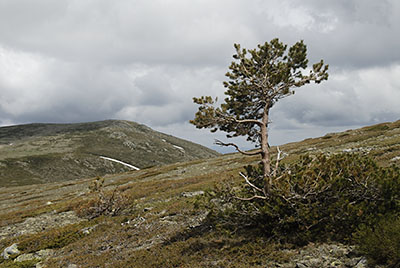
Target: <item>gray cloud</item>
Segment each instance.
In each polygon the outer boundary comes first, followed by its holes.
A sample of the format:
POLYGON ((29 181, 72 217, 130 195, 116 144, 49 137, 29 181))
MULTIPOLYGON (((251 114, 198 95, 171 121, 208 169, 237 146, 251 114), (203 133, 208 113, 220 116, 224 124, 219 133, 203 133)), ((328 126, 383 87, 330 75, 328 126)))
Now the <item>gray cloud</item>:
MULTIPOLYGON (((280 0, 264 1, 260 0, 184 1, 177 0, 165 1, 161 0, 147 1, 124 0, 113 2, 102 0, 95 1, 5 0, 0 2, 0 124, 35 122, 70 122, 100 120, 108 118, 116 118, 132 120, 212 146, 204 140, 213 140, 213 136, 197 130, 187 123, 197 109, 191 100, 193 96, 208 95, 223 97, 222 83, 233 53, 233 43, 239 43, 248 48, 277 37, 290 45, 301 39, 307 44, 311 64, 323 58, 330 66, 330 79, 323 84, 298 90, 297 94, 278 103, 272 110, 273 123, 270 136, 276 143, 280 143, 351 127, 398 119, 400 111, 397 101, 400 96, 400 57, 399 48, 400 2, 393 0, 345 0, 331 1, 309 0, 300 1, 280 0)), ((246 142, 239 141, 244 147, 246 142)))

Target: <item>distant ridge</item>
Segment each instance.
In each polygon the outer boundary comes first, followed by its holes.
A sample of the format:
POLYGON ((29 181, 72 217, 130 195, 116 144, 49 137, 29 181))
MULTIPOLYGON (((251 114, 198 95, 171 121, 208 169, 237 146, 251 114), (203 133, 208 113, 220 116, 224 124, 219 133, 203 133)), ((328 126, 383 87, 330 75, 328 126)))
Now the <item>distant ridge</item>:
POLYGON ((155 131, 144 125, 133 122, 120 120, 107 120, 97 122, 66 124, 44 124, 40 123, 1 127, 0 132, 0 187, 32 184, 57 181, 62 181, 118 173, 132 170, 131 166, 142 169, 148 167, 212 157, 219 155, 219 153, 200 145, 155 131))

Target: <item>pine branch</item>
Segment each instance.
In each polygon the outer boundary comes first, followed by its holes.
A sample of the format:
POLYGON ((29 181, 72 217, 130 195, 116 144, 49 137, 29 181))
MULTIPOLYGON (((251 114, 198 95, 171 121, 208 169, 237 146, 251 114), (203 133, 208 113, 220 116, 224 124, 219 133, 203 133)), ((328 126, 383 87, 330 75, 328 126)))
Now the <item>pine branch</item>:
POLYGON ((224 146, 226 147, 230 146, 235 147, 235 148, 239 153, 250 156, 255 155, 261 154, 262 152, 262 150, 261 149, 256 151, 251 152, 243 151, 235 144, 233 143, 223 143, 223 142, 219 140, 215 140, 215 144, 220 146, 224 146))
POLYGON ((231 116, 226 115, 226 114, 221 112, 217 110, 215 112, 218 116, 222 117, 222 120, 228 121, 232 121, 236 123, 242 124, 243 123, 250 123, 255 124, 259 126, 263 126, 263 122, 259 121, 255 119, 237 119, 231 116))

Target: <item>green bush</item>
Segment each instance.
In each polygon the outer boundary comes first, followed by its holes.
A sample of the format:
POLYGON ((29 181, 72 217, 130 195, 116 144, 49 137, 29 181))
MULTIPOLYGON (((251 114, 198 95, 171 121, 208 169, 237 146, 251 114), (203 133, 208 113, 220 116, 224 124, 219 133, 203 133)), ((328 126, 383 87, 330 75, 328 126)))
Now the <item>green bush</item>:
MULTIPOLYGON (((289 242, 302 244, 317 240, 321 241, 328 240, 344 241, 350 239, 353 232, 362 224, 372 226, 385 214, 400 211, 400 177, 399 169, 395 167, 381 168, 370 158, 353 154, 342 154, 330 156, 320 155, 316 157, 304 156, 297 163, 281 167, 281 176, 275 178, 272 191, 265 199, 255 198, 248 201, 239 200, 245 198, 249 199, 256 194, 260 195, 255 189, 247 184, 237 186, 227 183, 218 185, 216 189, 208 192, 205 206, 211 211, 208 218, 214 225, 226 230, 233 231, 245 228, 253 228, 265 235, 289 242)), ((260 174, 260 168, 248 166, 246 170, 247 176, 252 184, 262 189, 263 180, 260 174)))
POLYGON ((369 262, 373 264, 384 264, 389 265, 389 267, 400 267, 400 217, 397 215, 382 219, 374 226, 368 226, 362 225, 354 235, 356 242, 361 253, 369 258, 369 262))

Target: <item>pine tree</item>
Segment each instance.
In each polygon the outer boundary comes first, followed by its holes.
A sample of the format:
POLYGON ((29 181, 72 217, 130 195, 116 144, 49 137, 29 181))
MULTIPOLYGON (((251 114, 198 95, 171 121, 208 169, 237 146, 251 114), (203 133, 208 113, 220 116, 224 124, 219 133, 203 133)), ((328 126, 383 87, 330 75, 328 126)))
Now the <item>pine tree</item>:
POLYGON ((242 49, 238 43, 234 45, 236 52, 233 56, 234 60, 229 67, 230 71, 225 74, 228 79, 223 84, 226 89, 225 93, 226 97, 220 107, 215 107, 217 100, 209 96, 203 96, 199 98, 193 98, 193 102, 200 105, 194 119, 189 122, 200 128, 210 128, 213 133, 218 130, 228 132, 227 137, 247 136, 247 140, 256 143, 257 150, 253 151, 243 151, 236 144, 217 141, 217 144, 224 146, 232 146, 239 152, 246 155, 260 155, 263 170, 264 182, 264 193, 269 194, 273 181, 271 174, 271 164, 268 137, 269 116, 270 110, 277 101, 294 93, 294 88, 300 87, 311 82, 319 83, 328 79, 328 65, 324 65, 323 60, 312 65, 312 69, 308 70, 307 48, 303 41, 297 42, 287 50, 287 46, 276 38, 251 50, 242 49))

